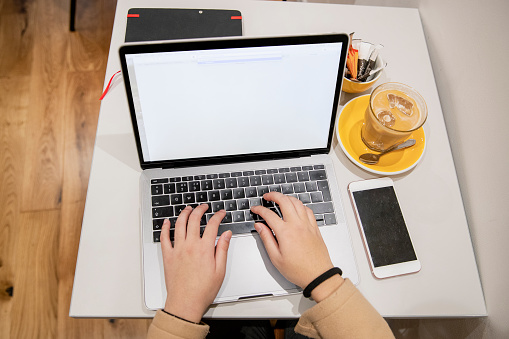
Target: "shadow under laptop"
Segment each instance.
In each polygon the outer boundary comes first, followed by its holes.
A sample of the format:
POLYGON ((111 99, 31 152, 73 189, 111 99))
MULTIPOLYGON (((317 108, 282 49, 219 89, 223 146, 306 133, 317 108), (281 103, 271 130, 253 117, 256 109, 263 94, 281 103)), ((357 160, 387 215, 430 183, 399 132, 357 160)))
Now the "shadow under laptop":
MULTIPOLYGON (((256 339, 276 339, 275 332, 284 333, 283 339, 307 339, 308 337, 295 332, 294 329, 299 319, 289 320, 278 320, 273 327, 270 320, 207 320, 206 318, 204 322, 210 326, 209 334, 207 336, 208 339, 225 338, 256 339)), ((277 339, 282 338, 278 334, 277 339)))

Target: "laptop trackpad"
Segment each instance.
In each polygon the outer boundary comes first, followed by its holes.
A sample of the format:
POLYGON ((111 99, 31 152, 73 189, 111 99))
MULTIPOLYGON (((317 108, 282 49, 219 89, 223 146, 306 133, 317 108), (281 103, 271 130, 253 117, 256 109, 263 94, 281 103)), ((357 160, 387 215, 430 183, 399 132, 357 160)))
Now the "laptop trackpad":
POLYGON ((262 241, 257 233, 253 233, 250 235, 235 237, 231 239, 228 256, 226 275, 222 286, 215 301, 217 303, 239 300, 257 296, 280 295, 296 292, 298 288, 283 277, 275 267, 271 263, 262 241))

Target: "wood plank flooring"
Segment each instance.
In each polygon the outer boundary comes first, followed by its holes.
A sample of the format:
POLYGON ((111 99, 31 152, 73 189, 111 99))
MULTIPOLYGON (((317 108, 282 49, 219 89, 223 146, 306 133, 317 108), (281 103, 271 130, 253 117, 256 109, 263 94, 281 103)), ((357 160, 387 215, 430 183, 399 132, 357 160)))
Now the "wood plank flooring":
POLYGON ((103 84, 116 2, 112 0, 78 1, 76 32, 69 32, 69 0, 0 0, 0 338, 145 338, 150 319, 73 319, 68 316, 84 206, 103 84))

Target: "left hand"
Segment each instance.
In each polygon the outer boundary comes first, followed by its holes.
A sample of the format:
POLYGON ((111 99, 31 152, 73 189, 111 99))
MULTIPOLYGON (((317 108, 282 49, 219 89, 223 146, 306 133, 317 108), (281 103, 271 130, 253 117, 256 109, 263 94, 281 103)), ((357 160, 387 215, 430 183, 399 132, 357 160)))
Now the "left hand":
POLYGON ((161 247, 162 251, 167 295, 165 310, 170 313, 187 320, 198 323, 209 306, 217 295, 224 279, 226 268, 227 254, 231 237, 231 231, 224 232, 215 245, 219 224, 226 214, 224 210, 219 211, 212 216, 207 225, 202 237, 200 239, 200 220, 209 206, 205 204, 193 209, 189 206, 182 210, 176 222, 175 229, 174 245, 172 246, 169 236, 170 223, 166 219, 163 225, 161 233, 161 247))

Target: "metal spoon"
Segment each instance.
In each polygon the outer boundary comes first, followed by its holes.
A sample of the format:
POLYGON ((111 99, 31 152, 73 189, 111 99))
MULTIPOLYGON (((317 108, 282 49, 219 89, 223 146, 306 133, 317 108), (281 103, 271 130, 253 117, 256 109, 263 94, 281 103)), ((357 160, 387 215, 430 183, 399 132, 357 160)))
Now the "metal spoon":
POLYGON ((379 154, 368 153, 362 154, 359 158, 360 161, 367 164, 372 165, 376 164, 379 162, 379 158, 384 155, 390 152, 410 147, 414 145, 415 145, 416 141, 415 139, 408 139, 408 140, 396 144, 384 151, 379 154))

